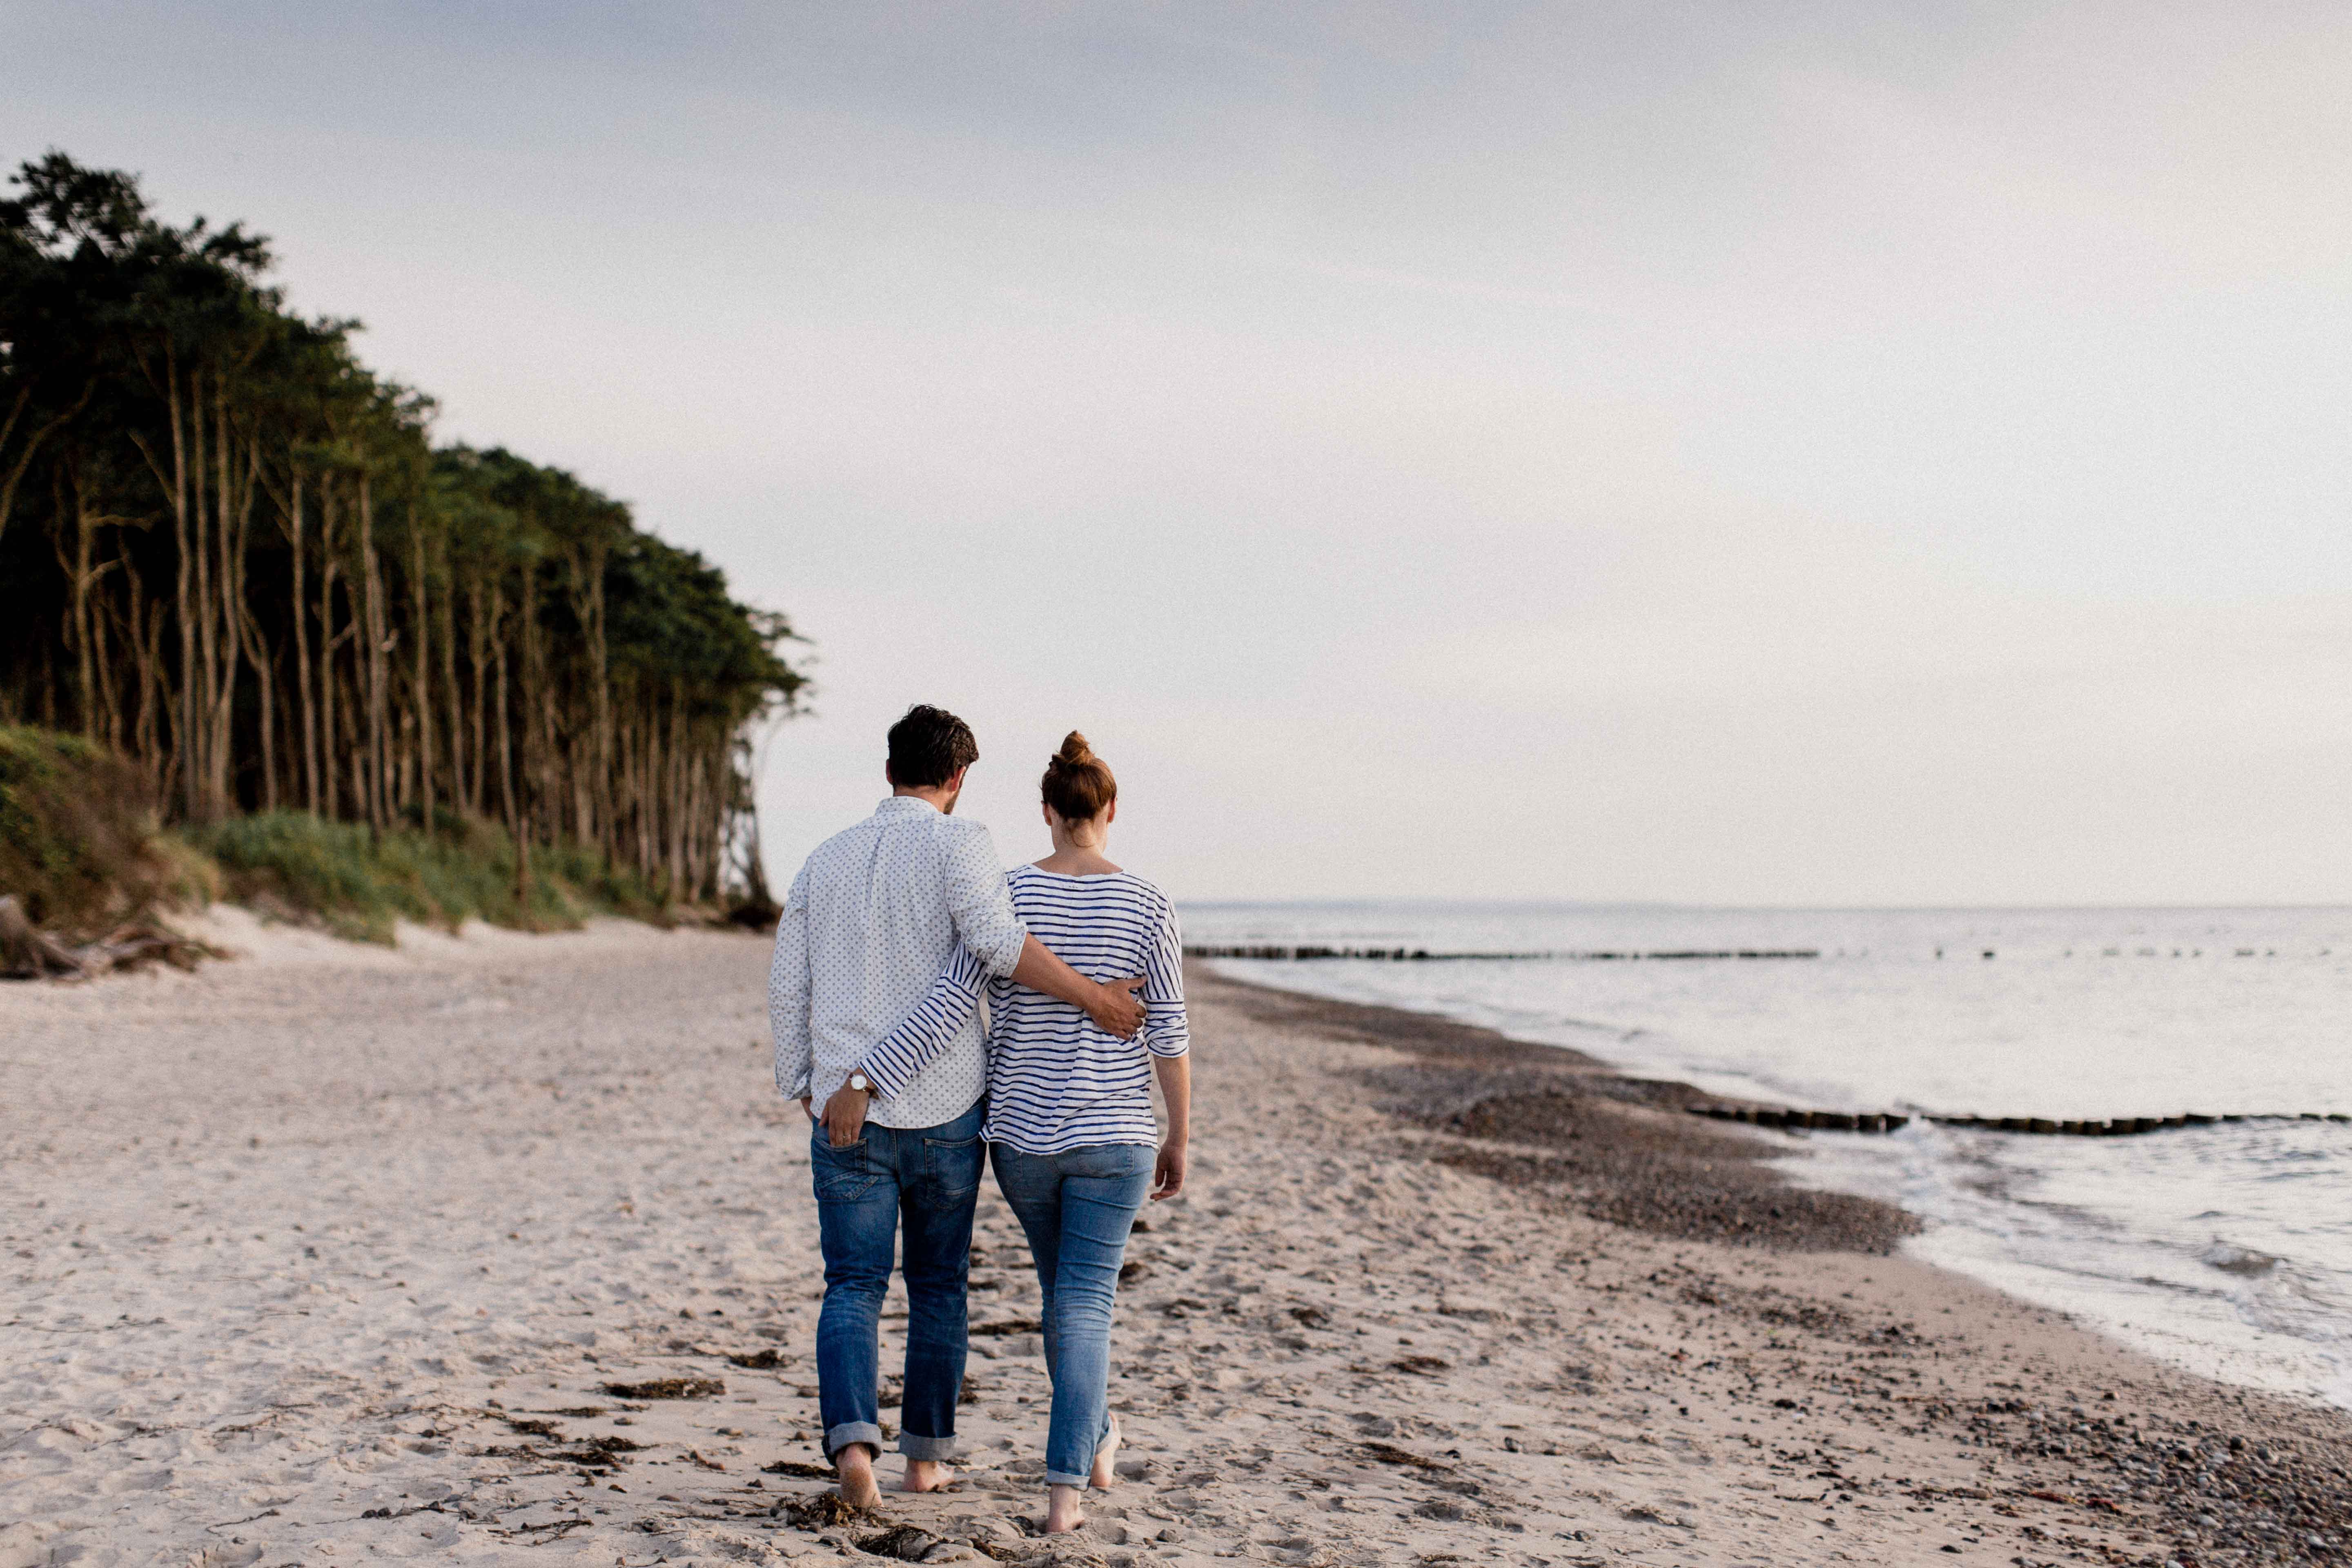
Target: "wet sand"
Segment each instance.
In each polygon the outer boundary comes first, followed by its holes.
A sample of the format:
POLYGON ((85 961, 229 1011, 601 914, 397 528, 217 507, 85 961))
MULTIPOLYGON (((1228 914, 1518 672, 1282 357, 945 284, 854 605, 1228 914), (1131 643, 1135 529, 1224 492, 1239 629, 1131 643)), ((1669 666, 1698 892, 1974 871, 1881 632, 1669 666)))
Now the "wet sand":
POLYGON ((975 1342, 960 1488, 829 1521, 816 1454, 811 1338, 819 1290, 802 1118, 769 1088, 760 941, 610 924, 564 938, 412 936, 394 953, 255 927, 228 915, 216 937, 251 955, 199 971, 0 992, 0 1567, 48 1563, 339 1563, 388 1557, 607 1563, 898 1560, 1341 1563, 2236 1563, 2347 1561, 2352 1423, 2337 1414, 2205 1383, 1896 1253, 1907 1215, 1783 1184, 1768 1154, 1803 1157, 1805 1137, 1726 1128, 1681 1112, 1688 1090, 1441 1021, 1270 993, 1193 971, 1199 1106, 1191 1195, 1153 1210, 1131 1250, 1117 1343, 1127 1478, 1077 1540, 1036 1541, 1045 1401, 1025 1249, 986 1187, 973 1265, 975 1342))

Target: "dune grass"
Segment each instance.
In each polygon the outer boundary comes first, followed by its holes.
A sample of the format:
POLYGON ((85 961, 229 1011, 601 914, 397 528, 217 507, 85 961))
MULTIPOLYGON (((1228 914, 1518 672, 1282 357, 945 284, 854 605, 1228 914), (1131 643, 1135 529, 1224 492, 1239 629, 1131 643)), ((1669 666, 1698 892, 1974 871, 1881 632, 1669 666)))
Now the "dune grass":
POLYGON ((667 924, 669 906, 633 874, 614 868, 594 850, 574 845, 534 847, 530 860, 529 908, 518 902, 512 838, 499 826, 440 814, 431 832, 414 826, 377 833, 362 825, 320 820, 299 812, 277 811, 234 818, 214 826, 183 830, 186 839, 218 867, 230 898, 273 915, 318 921, 341 936, 389 944, 399 919, 455 930, 467 919, 528 931, 575 929, 591 915, 612 914, 667 924))
POLYGON ((79 738, 29 726, 0 725, 0 895, 16 896, 34 927, 69 941, 91 941, 164 903, 202 902, 215 890, 210 864, 163 832, 142 773, 110 752, 79 738))
POLYGON ((343 937, 389 944, 400 919, 454 930, 467 919, 528 931, 575 929, 592 915, 613 914, 667 925, 674 920, 671 903, 633 873, 612 867, 593 849, 572 844, 532 847, 528 908, 518 901, 513 841, 501 826, 439 812, 429 829, 418 819, 387 832, 286 810, 233 817, 215 825, 163 829, 143 773, 105 749, 70 735, 28 726, 0 724, 0 894, 16 896, 34 928, 68 942, 91 942, 163 908, 197 906, 223 896, 281 919, 321 925, 343 937))

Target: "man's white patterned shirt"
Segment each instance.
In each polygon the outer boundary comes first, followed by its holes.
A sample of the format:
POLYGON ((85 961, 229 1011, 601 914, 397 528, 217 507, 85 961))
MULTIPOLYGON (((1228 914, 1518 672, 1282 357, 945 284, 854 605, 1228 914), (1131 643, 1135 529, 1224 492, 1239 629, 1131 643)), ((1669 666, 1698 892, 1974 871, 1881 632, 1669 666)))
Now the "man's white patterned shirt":
MULTIPOLYGON (((788 1098, 810 1097, 819 1110, 870 1048, 920 1004, 962 942, 992 975, 1008 976, 1018 962, 1027 935, 1011 903, 1005 875, 985 826, 943 814, 919 797, 894 796, 882 801, 871 817, 820 844, 794 879, 779 925, 769 984, 776 1086, 788 1098)), ((868 1120, 891 1128, 929 1127, 953 1120, 981 1099, 987 1079, 986 1040, 975 1017, 893 1098, 874 1100, 868 1120)))

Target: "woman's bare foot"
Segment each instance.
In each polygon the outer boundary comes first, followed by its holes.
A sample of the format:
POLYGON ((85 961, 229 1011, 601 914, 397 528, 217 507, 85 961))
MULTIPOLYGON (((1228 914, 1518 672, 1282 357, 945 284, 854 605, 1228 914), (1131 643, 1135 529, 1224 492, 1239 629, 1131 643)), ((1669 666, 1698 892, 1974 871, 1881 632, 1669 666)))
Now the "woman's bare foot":
POLYGON ((1066 1533, 1081 1528, 1087 1521, 1080 1507, 1081 1488, 1055 1483, 1048 1487, 1049 1503, 1045 1530, 1045 1534, 1066 1533))
POLYGON ((1097 1489, 1109 1489, 1115 1483, 1114 1459, 1121 1443, 1121 1432, 1118 1415, 1112 1413, 1108 1417, 1110 1429, 1108 1436, 1094 1456, 1089 1480, 1091 1486, 1097 1489))
POLYGON ((839 1479, 838 1492, 844 1503, 853 1508, 870 1509, 879 1501, 879 1490, 873 1474, 872 1456, 865 1444, 854 1442, 847 1445, 834 1457, 839 1479))
POLYGON ((954 1479, 951 1468, 942 1462, 909 1458, 907 1462, 901 1489, 908 1493, 922 1493, 939 1490, 947 1487, 954 1479))

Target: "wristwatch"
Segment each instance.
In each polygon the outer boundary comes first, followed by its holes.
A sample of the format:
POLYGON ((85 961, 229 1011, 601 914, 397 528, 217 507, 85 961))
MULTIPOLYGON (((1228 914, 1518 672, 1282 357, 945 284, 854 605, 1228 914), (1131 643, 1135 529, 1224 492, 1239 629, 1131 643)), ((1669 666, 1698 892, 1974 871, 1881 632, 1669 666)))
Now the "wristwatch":
POLYGON ((846 1081, 846 1087, 862 1093, 872 1093, 872 1083, 861 1071, 851 1073, 846 1081))

